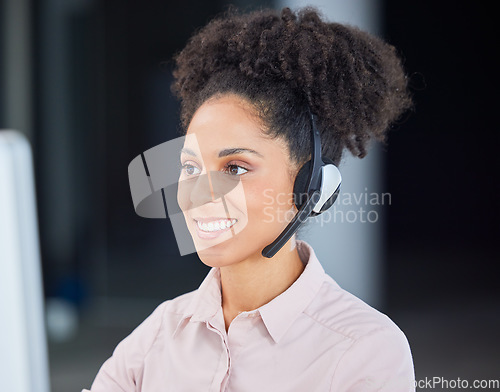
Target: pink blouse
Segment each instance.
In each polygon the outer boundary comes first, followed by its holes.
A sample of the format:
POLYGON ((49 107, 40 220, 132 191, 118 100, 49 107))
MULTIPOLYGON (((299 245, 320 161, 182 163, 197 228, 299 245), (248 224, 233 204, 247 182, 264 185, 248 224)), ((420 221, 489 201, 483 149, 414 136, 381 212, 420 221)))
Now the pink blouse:
POLYGON ((126 338, 118 344, 112 355, 101 367, 91 387, 91 392, 195 392, 199 391, 252 392, 313 392, 317 391, 354 392, 368 392, 375 391, 402 392, 415 391, 413 362, 406 336, 388 317, 341 288, 323 269, 310 245, 303 241, 296 241, 300 257, 307 264, 302 274, 286 291, 258 309, 240 313, 232 322, 226 334, 221 304, 220 269, 213 268, 197 290, 167 301, 158 306, 154 312, 126 338))

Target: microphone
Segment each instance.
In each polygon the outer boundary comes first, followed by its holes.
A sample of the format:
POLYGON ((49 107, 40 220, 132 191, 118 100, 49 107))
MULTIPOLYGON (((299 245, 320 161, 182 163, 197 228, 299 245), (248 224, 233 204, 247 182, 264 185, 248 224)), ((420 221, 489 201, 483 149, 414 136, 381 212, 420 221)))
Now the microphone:
POLYGON ((273 257, 283 246, 287 242, 300 226, 300 225, 304 223, 311 213, 313 209, 317 203, 320 197, 320 191, 318 190, 313 192, 313 193, 308 199, 302 206, 286 227, 273 243, 266 246, 262 251, 262 256, 269 258, 273 257))

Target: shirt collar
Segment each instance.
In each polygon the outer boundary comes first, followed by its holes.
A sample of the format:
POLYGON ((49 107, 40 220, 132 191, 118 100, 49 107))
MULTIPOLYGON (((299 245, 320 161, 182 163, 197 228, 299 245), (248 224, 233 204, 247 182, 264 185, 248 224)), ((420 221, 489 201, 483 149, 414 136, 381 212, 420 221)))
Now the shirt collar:
POLYGON ((305 269, 296 281, 284 292, 268 303, 259 308, 260 314, 269 333, 277 344, 292 324, 310 303, 318 292, 326 276, 325 272, 316 256, 312 247, 304 241, 297 240, 296 242, 300 258, 306 265, 305 269))
MULTIPOLYGON (((296 244, 299 256, 306 266, 304 270, 297 280, 284 292, 268 303, 257 309, 272 339, 278 343, 291 325, 310 303, 319 290, 326 276, 325 272, 316 256, 312 247, 304 241, 296 240, 296 244)), ((173 334, 174 337, 187 322, 187 318, 195 322, 207 322, 213 318, 221 308, 221 293, 220 268, 212 268, 200 286, 186 309, 173 334)))

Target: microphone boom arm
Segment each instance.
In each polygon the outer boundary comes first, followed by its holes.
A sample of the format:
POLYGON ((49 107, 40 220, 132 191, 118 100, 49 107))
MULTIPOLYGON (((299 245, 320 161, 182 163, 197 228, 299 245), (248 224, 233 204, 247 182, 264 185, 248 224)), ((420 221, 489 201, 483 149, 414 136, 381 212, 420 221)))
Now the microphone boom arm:
POLYGON ((265 247, 261 252, 264 257, 270 258, 274 256, 291 237, 300 226, 306 220, 318 201, 320 197, 320 190, 315 190, 308 199, 303 205, 298 212, 274 242, 265 247))

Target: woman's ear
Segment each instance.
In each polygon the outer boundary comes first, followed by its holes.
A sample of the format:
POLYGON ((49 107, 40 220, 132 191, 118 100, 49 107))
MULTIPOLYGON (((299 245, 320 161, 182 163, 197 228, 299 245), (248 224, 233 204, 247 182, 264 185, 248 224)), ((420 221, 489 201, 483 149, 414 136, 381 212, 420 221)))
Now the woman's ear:
POLYGON ((311 161, 307 161, 300 169, 294 179, 293 193, 294 195, 294 203, 298 211, 303 204, 304 204, 307 199, 307 192, 306 194, 307 182, 311 165, 311 161))

